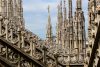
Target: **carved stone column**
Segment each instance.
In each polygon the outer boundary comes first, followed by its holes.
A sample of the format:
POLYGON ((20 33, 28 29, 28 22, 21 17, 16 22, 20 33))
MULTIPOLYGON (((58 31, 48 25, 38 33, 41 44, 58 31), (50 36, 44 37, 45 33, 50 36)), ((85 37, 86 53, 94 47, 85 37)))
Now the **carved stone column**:
POLYGON ((31 51, 30 55, 33 56, 33 48, 34 50, 33 46, 34 44, 33 43, 33 39, 34 38, 30 37, 30 47, 31 51))
POLYGON ((5 18, 4 23, 5 24, 5 28, 6 40, 8 40, 8 24, 9 22, 7 18, 5 18))
POLYGON ((19 27, 18 28, 18 47, 21 48, 21 31, 19 27))
POLYGON ((23 31, 21 31, 21 47, 23 48, 25 44, 24 39, 25 32, 23 31))
POLYGON ((55 54, 54 57, 55 57, 56 67, 58 67, 58 54, 55 54))
POLYGON ((2 20, 3 18, 0 14, 0 37, 2 34, 2 20))
POLYGON ((13 42, 13 21, 11 19, 10 24, 10 41, 13 42))
POLYGON ((47 63, 46 59, 47 61, 46 57, 47 53, 47 49, 44 45, 43 48, 43 61, 46 66, 46 61, 47 63))

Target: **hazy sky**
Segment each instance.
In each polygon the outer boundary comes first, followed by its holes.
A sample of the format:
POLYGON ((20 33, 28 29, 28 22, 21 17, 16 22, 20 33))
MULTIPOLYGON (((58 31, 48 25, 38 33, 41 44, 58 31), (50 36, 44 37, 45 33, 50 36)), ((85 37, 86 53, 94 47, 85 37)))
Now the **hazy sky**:
MULTIPOLYGON (((25 23, 27 29, 28 29, 39 36, 41 38, 45 38, 46 30, 46 26, 48 22, 48 13, 47 8, 49 4, 50 6, 51 16, 51 20, 53 28, 53 34, 55 35, 56 34, 56 30, 57 16, 57 5, 59 4, 60 0, 23 0, 24 15, 25 23)), ((88 1, 87 3, 88 0, 83 0, 83 9, 84 13, 86 20, 85 18, 86 22, 85 21, 86 25, 86 29, 87 29, 88 24, 87 22, 88 21, 87 17, 88 19, 87 15, 88 17, 87 12, 88 1)), ((73 0, 73 12, 75 12, 75 8, 76 6, 75 3, 76 5, 76 0, 73 0)), ((68 4, 65 5, 68 6, 68 4)))

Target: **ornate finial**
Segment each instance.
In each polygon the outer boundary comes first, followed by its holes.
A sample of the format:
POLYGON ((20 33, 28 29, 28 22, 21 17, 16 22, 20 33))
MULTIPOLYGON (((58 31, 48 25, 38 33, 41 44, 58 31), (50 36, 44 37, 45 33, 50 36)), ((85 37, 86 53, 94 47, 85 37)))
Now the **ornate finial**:
POLYGON ((57 7, 59 10, 59 3, 57 7))
POLYGON ((66 10, 66 1, 64 0, 64 17, 66 20, 66 13, 67 15, 66 10))
POLYGON ((50 6, 48 4, 48 22, 50 22, 51 21, 50 16, 50 6))
POLYGON ((62 0, 61 0, 60 5, 62 5, 62 0))
POLYGON ((60 12, 62 18, 62 0, 61 0, 60 5, 60 12))
POLYGON ((61 0, 60 4, 61 10, 62 8, 62 0, 61 0))
POLYGON ((58 13, 57 17, 59 22, 60 16, 60 5, 57 6, 58 11, 57 15, 58 13))
POLYGON ((48 13, 50 13, 50 6, 48 4, 48 13))
POLYGON ((60 5, 58 5, 57 7, 58 9, 58 13, 60 9, 60 5))
POLYGON ((78 0, 76 1, 77 7, 75 8, 79 9, 82 9, 82 0, 78 0))
POLYGON ((66 1, 65 0, 64 1, 64 5, 65 7, 66 1))
POLYGON ((66 1, 64 0, 64 10, 66 10, 66 1))
POLYGON ((50 11, 50 6, 48 6, 48 27, 51 26, 51 22, 50 11))

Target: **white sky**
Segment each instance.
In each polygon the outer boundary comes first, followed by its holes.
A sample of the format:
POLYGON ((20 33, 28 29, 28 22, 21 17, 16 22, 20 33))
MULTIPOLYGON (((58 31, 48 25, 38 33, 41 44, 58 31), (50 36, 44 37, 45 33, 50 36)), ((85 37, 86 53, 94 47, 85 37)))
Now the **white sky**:
MULTIPOLYGON (((48 15, 47 10, 48 5, 50 5, 51 11, 51 20, 53 28, 53 34, 55 35, 56 34, 56 30, 57 16, 57 5, 59 4, 60 0, 23 0, 24 15, 25 23, 27 29, 31 30, 31 31, 39 36, 41 37, 39 38, 45 38, 46 32, 46 27, 48 19, 47 20, 48 15)), ((87 21, 88 23, 88 21, 87 17, 88 19, 87 11, 88 11, 87 7, 88 9, 87 5, 88 7, 87 3, 88 5, 88 0, 83 0, 83 9, 85 16, 86 20, 85 18, 86 22, 85 21, 86 25, 86 30, 88 25, 87 21)), ((75 10, 76 5, 74 4, 76 4, 76 0, 73 0, 73 13, 75 10)), ((68 5, 67 3, 66 6, 68 5)))

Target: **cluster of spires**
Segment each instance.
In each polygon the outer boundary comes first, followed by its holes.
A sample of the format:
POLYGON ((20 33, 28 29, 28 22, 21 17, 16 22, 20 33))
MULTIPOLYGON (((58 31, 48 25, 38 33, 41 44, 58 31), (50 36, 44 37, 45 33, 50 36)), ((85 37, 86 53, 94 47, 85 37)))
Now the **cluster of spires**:
POLYGON ((16 26, 17 25, 21 25, 20 26, 24 27, 23 18, 23 13, 22 0, 0 0, 0 15, 2 15, 4 17, 8 18, 10 20, 15 22, 16 20, 19 21, 19 23, 17 22, 16 26))
POLYGON ((47 29, 46 40, 47 44, 51 46, 54 45, 60 45, 62 46, 61 49, 66 49, 68 52, 69 49, 69 53, 73 54, 71 53, 75 52, 76 52, 76 53, 78 56, 78 58, 81 52, 82 54, 85 50, 84 51, 85 45, 85 39, 86 41, 85 36, 85 27, 84 12, 82 10, 82 0, 76 0, 76 10, 74 15, 73 17, 72 4, 72 0, 68 0, 68 8, 69 6, 68 11, 69 9, 68 13, 68 17, 67 15, 66 0, 63 1, 63 5, 62 2, 62 0, 61 1, 59 6, 58 4, 58 14, 57 19, 58 21, 56 31, 56 42, 53 42, 52 28, 50 14, 50 8, 48 8, 48 14, 49 12, 48 21, 47 29), (68 50, 67 49, 68 47, 68 50))

